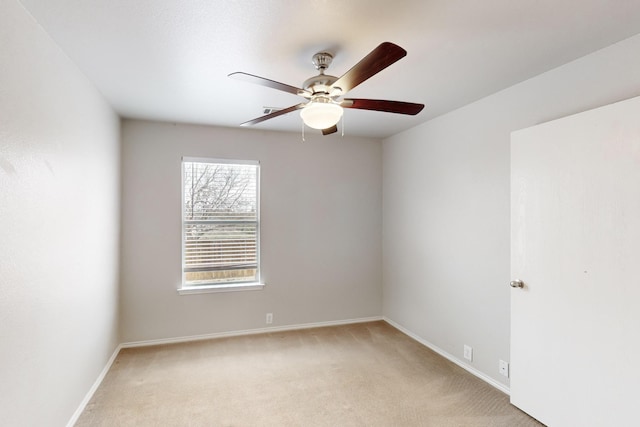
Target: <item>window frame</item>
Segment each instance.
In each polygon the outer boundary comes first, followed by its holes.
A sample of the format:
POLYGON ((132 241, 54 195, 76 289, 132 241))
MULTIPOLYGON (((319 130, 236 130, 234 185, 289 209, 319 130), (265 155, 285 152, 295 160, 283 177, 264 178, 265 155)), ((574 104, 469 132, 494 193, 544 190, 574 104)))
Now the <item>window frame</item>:
POLYGON ((259 160, 246 160, 215 158, 195 157, 183 156, 181 159, 181 198, 180 202, 181 216, 181 279, 178 291, 179 295, 253 290, 260 290, 264 288, 265 284, 261 282, 261 258, 260 254, 261 216, 260 208, 261 182, 261 166, 259 160), (186 262, 185 254, 186 250, 185 243, 185 227, 186 223, 185 214, 185 163, 192 163, 202 163, 236 165, 251 165, 256 166, 256 274, 255 281, 237 282, 225 282, 196 285, 187 285, 185 272, 186 262))

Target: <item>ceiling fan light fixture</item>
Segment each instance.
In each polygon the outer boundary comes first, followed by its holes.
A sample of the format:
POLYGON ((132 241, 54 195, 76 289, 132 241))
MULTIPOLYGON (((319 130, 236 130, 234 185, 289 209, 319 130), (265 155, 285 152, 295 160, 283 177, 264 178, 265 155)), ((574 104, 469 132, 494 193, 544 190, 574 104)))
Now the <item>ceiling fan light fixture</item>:
POLYGON ((312 128, 321 130, 333 127, 338 123, 343 114, 343 108, 328 98, 319 97, 312 100, 300 111, 300 115, 304 123, 308 126, 312 128))
POLYGON ((410 115, 416 115, 424 108, 423 104, 387 100, 346 98, 338 100, 344 95, 362 83, 407 55, 407 51, 392 42, 383 42, 339 78, 325 73, 333 58, 332 54, 325 52, 320 52, 313 56, 313 62, 320 73, 304 81, 303 88, 300 88, 243 72, 229 73, 229 77, 246 81, 306 98, 305 102, 300 103, 287 108, 269 112, 265 109, 265 115, 243 123, 240 126, 253 125, 299 110, 303 123, 303 133, 305 125, 322 131, 322 135, 329 135, 337 132, 337 124, 343 116, 343 108, 377 111, 410 115))

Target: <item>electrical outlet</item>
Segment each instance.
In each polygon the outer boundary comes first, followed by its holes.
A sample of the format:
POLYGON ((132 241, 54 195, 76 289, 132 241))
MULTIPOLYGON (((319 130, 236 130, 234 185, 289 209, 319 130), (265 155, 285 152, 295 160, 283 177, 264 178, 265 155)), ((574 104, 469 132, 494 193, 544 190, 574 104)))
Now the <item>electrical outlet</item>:
POLYGON ((266 324, 272 324, 273 322, 273 313, 267 313, 266 316, 266 324))
POLYGON ((509 378, 509 363, 503 360, 499 360, 499 373, 504 376, 508 378, 509 378))
POLYGON ((468 346, 469 345, 464 345, 464 358, 468 360, 468 361, 472 361, 473 359, 473 351, 472 347, 468 346))

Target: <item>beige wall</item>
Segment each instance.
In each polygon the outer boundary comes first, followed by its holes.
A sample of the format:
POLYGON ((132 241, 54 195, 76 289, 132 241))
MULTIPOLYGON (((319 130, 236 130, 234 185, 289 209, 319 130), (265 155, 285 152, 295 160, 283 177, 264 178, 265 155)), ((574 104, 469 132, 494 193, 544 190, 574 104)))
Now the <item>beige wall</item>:
POLYGON ((0 0, 0 424, 8 426, 61 426, 68 422, 100 373, 117 345, 119 166, 119 120, 95 89, 15 0, 0 0))
POLYGON ((275 316, 272 327, 380 316, 382 308, 381 277, 381 181, 381 142, 376 140, 336 136, 324 137, 307 133, 307 142, 303 143, 299 134, 124 120, 122 149, 123 175, 121 270, 121 335, 124 342, 179 337, 266 327, 265 314, 270 311, 275 316), (181 277, 181 156, 259 160, 261 165, 261 245, 262 279, 267 285, 264 290, 190 295, 177 295, 181 277))
POLYGON ((498 359, 509 360, 510 294, 510 132, 525 127, 634 96, 640 93, 640 35, 589 55, 383 141, 383 191, 384 315, 462 362, 463 344, 474 347, 474 360, 470 367, 506 385, 509 381, 498 375, 498 359))

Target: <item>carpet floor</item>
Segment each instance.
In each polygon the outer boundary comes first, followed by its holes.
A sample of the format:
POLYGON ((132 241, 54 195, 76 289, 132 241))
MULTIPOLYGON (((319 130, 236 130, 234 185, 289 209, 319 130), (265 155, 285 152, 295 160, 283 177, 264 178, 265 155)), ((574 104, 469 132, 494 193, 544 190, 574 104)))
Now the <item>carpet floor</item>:
POLYGON ((340 326, 214 339, 167 345, 122 349, 105 378, 77 422, 75 426, 347 426, 522 427, 543 425, 509 404, 508 396, 430 350, 386 323, 381 321, 340 326))

